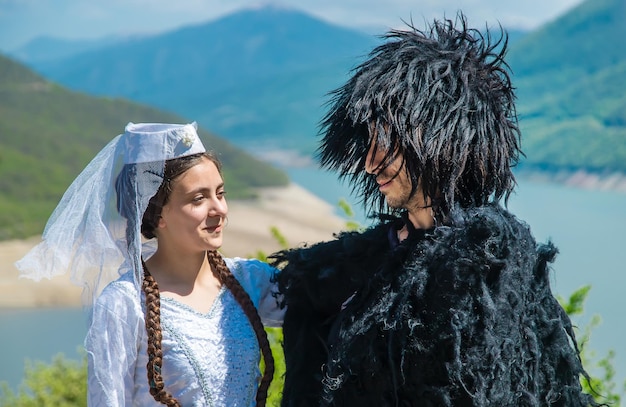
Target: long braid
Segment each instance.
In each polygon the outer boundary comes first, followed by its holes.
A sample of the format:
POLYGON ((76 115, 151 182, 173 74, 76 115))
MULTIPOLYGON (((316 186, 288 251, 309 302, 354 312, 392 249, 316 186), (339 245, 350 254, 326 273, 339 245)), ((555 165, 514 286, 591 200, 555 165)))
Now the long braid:
POLYGON ((180 403, 168 392, 164 388, 164 382, 161 373, 163 352, 161 347, 162 333, 160 322, 160 295, 157 283, 142 260, 144 275, 142 286, 146 299, 146 311, 145 324, 148 335, 148 353, 147 374, 150 387, 150 392, 156 401, 171 407, 181 407, 180 403))
POLYGON ((249 320, 255 332, 265 363, 265 370, 256 395, 256 403, 257 407, 264 407, 265 405, 269 386, 272 380, 274 372, 274 361, 266 331, 255 307, 247 292, 243 288, 228 268, 221 255, 217 251, 213 250, 206 253, 213 272, 219 280, 222 283, 229 289, 242 308, 249 320))

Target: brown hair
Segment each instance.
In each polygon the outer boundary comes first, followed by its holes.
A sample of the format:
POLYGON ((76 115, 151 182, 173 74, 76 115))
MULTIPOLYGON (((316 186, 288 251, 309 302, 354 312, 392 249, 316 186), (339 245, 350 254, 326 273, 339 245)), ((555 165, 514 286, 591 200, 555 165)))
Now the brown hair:
MULTIPOLYGON (((148 336, 148 354, 147 373, 151 395, 160 403, 174 407, 180 406, 179 402, 168 392, 164 388, 164 384, 161 372, 163 354, 161 345, 162 333, 160 322, 160 295, 157 283, 143 262, 144 278, 142 286, 146 299, 146 316, 145 323, 148 336)), ((273 377, 274 369, 274 362, 268 338, 259 315, 250 297, 228 268, 221 255, 216 251, 207 251, 207 257, 212 271, 215 276, 232 294, 246 315, 256 335, 265 363, 265 369, 256 396, 256 405, 260 407, 265 406, 268 389, 273 377)), ((164 173, 164 179, 156 194, 152 197, 143 216, 141 230, 146 239, 155 237, 155 231, 163 206, 167 203, 172 189, 171 182, 195 165, 203 158, 208 158, 214 163, 221 173, 221 166, 216 157, 209 153, 202 153, 167 161, 164 173)))

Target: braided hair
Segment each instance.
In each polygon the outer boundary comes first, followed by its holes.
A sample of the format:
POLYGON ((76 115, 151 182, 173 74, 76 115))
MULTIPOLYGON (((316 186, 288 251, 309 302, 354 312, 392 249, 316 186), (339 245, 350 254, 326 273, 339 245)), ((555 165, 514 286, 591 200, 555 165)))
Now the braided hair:
POLYGON ((146 311, 145 324, 148 335, 148 351, 147 375, 150 386, 150 392, 156 401, 171 407, 181 407, 180 403, 168 392, 164 388, 164 382, 161 373, 162 361, 163 355, 161 343, 162 339, 162 331, 160 323, 160 295, 157 283, 153 276, 149 272, 143 261, 144 277, 142 286, 146 299, 146 311))
MULTIPOLYGON (((142 287, 145 294, 146 308, 145 324, 148 335, 148 354, 147 373, 151 395, 159 402, 168 406, 175 407, 180 406, 179 402, 166 390, 161 372, 163 354, 161 345, 162 333, 160 322, 160 295, 157 283, 143 262, 144 276, 142 287)), ((265 365, 264 373, 256 395, 256 405, 260 407, 265 406, 268 389, 274 375, 274 362, 268 338, 260 317, 250 297, 237 280, 227 266, 222 257, 217 251, 207 251, 207 257, 213 274, 232 294, 246 315, 256 335, 265 365)), ((145 238, 156 238, 155 231, 163 206, 167 204, 172 188, 172 181, 199 162, 202 158, 207 158, 212 161, 221 173, 221 164, 213 154, 207 152, 166 161, 164 180, 157 192, 151 199, 142 219, 141 231, 145 238)))

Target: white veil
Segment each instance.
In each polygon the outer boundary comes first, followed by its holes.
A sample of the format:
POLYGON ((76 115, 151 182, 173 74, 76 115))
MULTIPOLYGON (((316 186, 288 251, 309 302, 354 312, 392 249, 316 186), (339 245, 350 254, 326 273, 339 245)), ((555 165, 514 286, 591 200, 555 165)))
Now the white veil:
MULTIPOLYGON (((20 271, 20 277, 30 278, 37 281, 70 272, 73 283, 83 287, 83 303, 90 306, 105 286, 129 269, 134 270, 136 287, 140 291, 142 278, 141 256, 142 250, 141 221, 150 199, 157 191, 163 180, 165 161, 174 158, 204 152, 205 148, 197 135, 195 122, 190 124, 128 123, 124 133, 116 137, 104 147, 73 182, 64 195, 48 221, 40 243, 15 264, 20 271)), ((144 251, 153 251, 156 243, 154 239, 144 243, 144 251)))

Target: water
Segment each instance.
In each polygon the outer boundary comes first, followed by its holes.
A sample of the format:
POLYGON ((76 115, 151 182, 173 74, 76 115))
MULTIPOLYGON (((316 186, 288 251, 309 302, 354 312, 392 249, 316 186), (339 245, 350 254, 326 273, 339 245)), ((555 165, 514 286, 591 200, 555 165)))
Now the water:
POLYGON ((69 359, 79 360, 82 347, 83 339, 86 333, 86 315, 81 309, 71 308, 51 308, 47 309, 22 309, 12 310, 0 309, 0 381, 6 381, 14 390, 22 380, 26 361, 32 362, 41 361, 49 364, 55 355, 62 354, 69 359))
MULTIPOLYGON (((596 314, 601 316, 602 324, 594 330, 588 348, 602 358, 611 349, 617 353, 614 362, 620 384, 626 379, 626 324, 621 314, 626 307, 626 236, 626 194, 608 191, 591 191, 550 184, 541 184, 521 181, 516 194, 511 197, 509 209, 530 225, 538 241, 552 240, 561 250, 554 267, 553 287, 556 293, 564 297, 586 284, 592 286, 583 316, 574 320, 582 327, 596 314)), ((39 360, 49 363, 54 355, 60 352, 71 358, 77 358, 86 330, 86 318, 81 310, 71 309, 0 310, 1 345, 0 350, 0 381, 7 381, 14 389, 23 377, 24 359, 39 360)), ((311 168, 288 169, 291 179, 335 206, 341 198, 345 198, 355 211, 355 220, 366 226, 367 221, 355 198, 351 196, 348 187, 339 183, 334 175, 311 168)))

